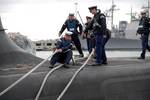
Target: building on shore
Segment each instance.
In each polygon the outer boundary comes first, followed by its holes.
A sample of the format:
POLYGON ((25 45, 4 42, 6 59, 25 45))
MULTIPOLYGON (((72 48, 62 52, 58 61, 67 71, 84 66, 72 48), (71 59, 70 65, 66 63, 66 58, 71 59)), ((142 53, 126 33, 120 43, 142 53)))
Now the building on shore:
POLYGON ((44 51, 51 50, 55 47, 56 43, 57 40, 40 40, 38 41, 33 41, 33 43, 35 47, 36 50, 39 51, 44 51))
MULTIPOLYGON (((54 47, 55 49, 56 44, 58 40, 59 39, 53 39, 55 40, 51 39, 48 39, 50 40, 45 40, 33 41, 34 46, 37 51, 44 51, 53 50, 54 47)), ((81 43, 81 47, 83 50, 87 50, 87 48, 86 39, 82 39, 82 38, 80 35, 79 38, 81 43)), ((73 49, 75 49, 75 46, 73 46, 73 49)))

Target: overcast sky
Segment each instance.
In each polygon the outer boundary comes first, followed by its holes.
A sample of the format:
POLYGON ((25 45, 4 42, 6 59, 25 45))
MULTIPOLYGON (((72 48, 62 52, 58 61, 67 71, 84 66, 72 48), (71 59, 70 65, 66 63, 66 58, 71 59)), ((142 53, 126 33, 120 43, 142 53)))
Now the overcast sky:
MULTIPOLYGON (((3 25, 3 26, 9 30, 6 32, 20 32, 24 35, 29 36, 27 37, 33 40, 49 39, 52 38, 52 39, 57 38, 57 35, 62 25, 70 12, 75 12, 75 2, 78 2, 78 9, 80 13, 83 20, 84 22, 85 20, 85 16, 88 15, 92 16, 88 11, 88 7, 92 5, 97 5, 102 11, 103 12, 111 7, 111 0, 0 0, 0 16, 2 17, 3 25)), ((115 0, 115 3, 120 10, 115 13, 114 23, 117 25, 119 22, 119 20, 125 20, 129 21, 130 20, 130 16, 125 14, 130 12, 131 6, 133 7, 133 11, 139 13, 141 9, 142 6, 146 5, 147 1, 148 0, 115 0)), ((109 27, 109 19, 107 22, 109 27)))

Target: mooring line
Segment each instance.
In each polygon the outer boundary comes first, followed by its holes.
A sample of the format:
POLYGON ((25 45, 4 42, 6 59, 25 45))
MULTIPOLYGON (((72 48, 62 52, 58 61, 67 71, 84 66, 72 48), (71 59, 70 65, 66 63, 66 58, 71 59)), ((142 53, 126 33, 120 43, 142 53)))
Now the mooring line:
POLYGON ((71 85, 74 80, 80 71, 83 69, 90 59, 94 52, 94 48, 91 53, 87 59, 84 63, 75 73, 68 83, 64 89, 61 93, 56 100, 60 100, 64 95, 68 89, 71 85))
POLYGON ((44 79, 38 92, 35 98, 35 100, 38 100, 43 89, 47 80, 50 75, 51 74, 56 70, 62 67, 64 65, 62 64, 60 65, 59 65, 56 67, 52 69, 48 72, 44 78, 44 79))
POLYGON ((7 88, 1 92, 0 91, 0 96, 1 96, 6 93, 11 89, 14 87, 23 80, 31 74, 31 73, 44 64, 47 60, 51 59, 51 58, 56 52, 53 53, 53 54, 46 59, 42 61, 42 62, 37 65, 27 73, 20 78, 9 86, 7 88))

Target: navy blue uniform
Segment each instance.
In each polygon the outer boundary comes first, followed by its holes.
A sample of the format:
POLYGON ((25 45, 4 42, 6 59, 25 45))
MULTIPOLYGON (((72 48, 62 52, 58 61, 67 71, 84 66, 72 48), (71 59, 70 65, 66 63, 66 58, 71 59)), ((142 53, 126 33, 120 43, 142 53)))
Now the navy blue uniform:
MULTIPOLYGON (((93 31, 92 30, 88 30, 88 33, 86 34, 87 46, 89 53, 93 52, 92 51, 92 47, 95 47, 91 45, 94 43, 95 43, 95 39, 93 38, 95 38, 93 34, 93 31)), ((89 22, 84 24, 86 25, 84 26, 87 26, 91 23, 89 22)))
POLYGON ((61 33, 61 35, 66 28, 67 28, 68 32, 69 31, 74 33, 71 35, 72 40, 74 43, 78 51, 82 56, 83 54, 81 47, 81 44, 79 39, 78 34, 82 34, 83 28, 82 30, 82 26, 77 19, 69 20, 70 19, 66 20, 61 29, 59 33, 61 33), (79 26, 79 32, 78 32, 77 28, 78 29, 79 26))
POLYGON ((70 61, 72 57, 72 52, 71 47, 72 49, 72 45, 71 41, 66 40, 63 38, 62 38, 57 42, 56 47, 56 49, 62 49, 62 52, 54 54, 54 55, 50 61, 50 64, 53 65, 57 62, 64 63, 65 64, 69 64, 70 61))
POLYGON ((85 34, 88 30, 92 29, 95 36, 96 45, 95 43, 96 49, 96 63, 101 64, 103 63, 103 57, 104 59, 103 54, 104 52, 105 54, 104 43, 104 39, 103 35, 105 34, 106 30, 106 19, 105 15, 99 12, 96 13, 98 14, 95 14, 90 24, 86 27, 85 32, 85 34))
MULTIPOLYGON (((106 29, 106 31, 104 35, 103 36, 104 40, 103 38, 103 48, 105 49, 105 46, 108 41, 111 37, 111 31, 108 29, 106 29)), ((102 60, 103 59, 102 63, 107 63, 107 59, 105 50, 103 50, 103 51, 102 55, 103 53, 102 58, 103 56, 102 60)))
POLYGON ((137 33, 141 34, 142 45, 142 49, 141 58, 144 59, 145 59, 145 55, 147 49, 148 50, 150 51, 150 46, 148 45, 149 35, 150 30, 149 32, 150 24, 150 19, 147 17, 142 17, 140 20, 139 25, 139 29, 138 27, 137 33))

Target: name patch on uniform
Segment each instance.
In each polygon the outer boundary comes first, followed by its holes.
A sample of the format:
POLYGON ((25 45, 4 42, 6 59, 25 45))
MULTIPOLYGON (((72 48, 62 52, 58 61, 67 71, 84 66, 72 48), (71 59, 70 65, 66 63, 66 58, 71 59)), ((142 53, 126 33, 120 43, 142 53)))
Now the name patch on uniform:
POLYGON ((138 29, 139 28, 143 28, 143 25, 139 25, 138 29))
POLYGON ((74 31, 75 29, 74 28, 70 28, 69 31, 74 31))

